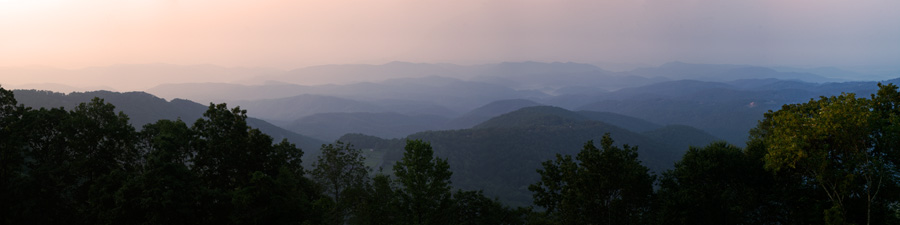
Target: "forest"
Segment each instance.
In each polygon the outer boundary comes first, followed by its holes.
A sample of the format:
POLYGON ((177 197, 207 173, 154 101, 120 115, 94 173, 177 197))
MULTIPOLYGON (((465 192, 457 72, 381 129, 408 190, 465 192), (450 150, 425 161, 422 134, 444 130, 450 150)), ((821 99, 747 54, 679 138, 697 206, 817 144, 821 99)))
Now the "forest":
MULTIPOLYGON (((578 140, 576 154, 558 154, 535 163, 538 178, 521 187, 532 194, 533 202, 527 206, 510 206, 478 189, 455 188, 451 176, 475 175, 451 170, 451 163, 466 163, 437 156, 431 142, 413 138, 406 139, 402 154, 391 167, 373 168, 367 165, 364 150, 339 141, 321 146, 312 162, 303 162, 304 151, 286 139, 278 140, 249 125, 246 110, 221 104, 211 104, 197 121, 159 120, 135 129, 127 115, 100 97, 71 108, 30 108, 19 104, 12 91, 0 88, 0 195, 2 224, 485 224, 900 224, 900 95, 895 84, 878 84, 878 92, 862 98, 851 93, 814 99, 769 111, 748 134, 751 139, 742 147, 720 141, 703 146, 691 146, 670 168, 658 173, 647 166, 639 152, 642 147, 614 141, 615 133, 609 132, 597 140, 578 140)), ((567 127, 578 126, 577 121, 565 120, 567 127)), ((482 132, 498 131, 499 126, 482 132)))

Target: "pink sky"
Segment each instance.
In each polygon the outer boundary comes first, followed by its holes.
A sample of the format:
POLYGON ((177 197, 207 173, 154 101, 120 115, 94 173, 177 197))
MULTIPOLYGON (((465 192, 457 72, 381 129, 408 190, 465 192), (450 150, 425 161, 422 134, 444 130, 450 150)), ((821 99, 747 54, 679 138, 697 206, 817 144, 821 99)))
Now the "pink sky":
POLYGON ((0 66, 40 65, 65 68, 148 63, 201 64, 289 69, 312 65, 354 63, 378 64, 393 61, 434 62, 468 64, 532 60, 536 61, 617 62, 657 64, 675 60, 700 63, 733 63, 767 65, 829 66, 880 64, 895 64, 900 61, 900 1, 886 0, 841 1, 835 0, 567 0, 553 1, 531 0, 385 0, 371 1, 253 0, 0 0, 0 66))

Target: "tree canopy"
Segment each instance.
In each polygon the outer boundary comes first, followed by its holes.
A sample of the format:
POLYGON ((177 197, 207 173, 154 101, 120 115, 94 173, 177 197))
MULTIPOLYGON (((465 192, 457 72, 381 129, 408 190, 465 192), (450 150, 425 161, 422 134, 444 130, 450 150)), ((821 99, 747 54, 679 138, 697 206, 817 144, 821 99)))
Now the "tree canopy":
POLYGON ((885 85, 879 84, 880 90, 869 98, 858 98, 851 93, 811 100, 806 103, 786 105, 779 111, 765 113, 765 118, 752 133, 754 138, 764 143, 767 150, 765 156, 765 168, 774 172, 799 174, 809 180, 808 185, 814 185, 826 195, 832 206, 825 211, 825 222, 830 224, 861 223, 871 224, 873 211, 886 207, 892 201, 884 201, 884 190, 897 185, 898 132, 900 128, 897 107, 900 102, 897 92, 897 86, 891 84, 885 85))
POLYGON ((613 145, 613 141, 608 134, 603 136, 600 150, 589 140, 576 157, 557 155, 556 160, 543 162, 543 168, 537 171, 542 176, 539 182, 529 186, 529 190, 534 192, 535 205, 546 208, 548 215, 562 224, 644 224, 642 220, 649 211, 655 177, 649 174, 649 169, 641 164, 637 157, 637 148, 625 145, 621 148, 613 145))
MULTIPOLYGON (((575 155, 558 155, 541 163, 533 183, 519 187, 533 192, 533 206, 512 208, 481 190, 463 190, 452 187, 452 175, 477 176, 477 172, 454 173, 449 164, 466 164, 466 158, 438 158, 432 143, 417 139, 390 141, 360 138, 356 140, 399 149, 403 146, 402 156, 387 155, 396 163, 388 170, 371 174, 362 151, 345 142, 322 145, 311 171, 301 165, 304 152, 286 140, 277 141, 249 124, 246 110, 211 103, 202 117, 191 123, 180 120, 160 120, 136 129, 129 124, 129 117, 99 97, 70 108, 31 108, 19 105, 13 93, 0 87, 0 203, 0 224, 411 224, 898 224, 900 223, 900 92, 895 84, 879 85, 880 90, 866 99, 851 93, 815 99, 768 112, 750 133, 751 139, 744 149, 719 141, 703 147, 692 147, 658 179, 639 158, 637 146, 616 146, 609 132, 602 136, 599 147, 588 140, 575 155)), ((556 142, 541 142, 536 133, 520 143, 499 143, 491 142, 490 147, 506 145, 548 148, 563 146, 556 142)), ((456 143, 468 147, 467 157, 480 157, 489 149, 474 143, 456 143)), ((526 161, 511 152, 503 165, 512 170, 534 167, 513 164, 526 161)), ((559 130, 569 129, 566 141, 586 137, 571 127, 552 127, 559 130)), ((473 136, 499 131, 495 129, 456 132, 473 136)), ((498 139, 498 136, 484 135, 472 140, 498 139)), ((506 177, 497 182, 531 178, 506 177)), ((537 150, 526 150, 516 154, 538 154, 537 150)), ((652 149, 641 152, 655 154, 664 150, 652 149)), ((675 128, 667 133, 685 132, 675 128)))

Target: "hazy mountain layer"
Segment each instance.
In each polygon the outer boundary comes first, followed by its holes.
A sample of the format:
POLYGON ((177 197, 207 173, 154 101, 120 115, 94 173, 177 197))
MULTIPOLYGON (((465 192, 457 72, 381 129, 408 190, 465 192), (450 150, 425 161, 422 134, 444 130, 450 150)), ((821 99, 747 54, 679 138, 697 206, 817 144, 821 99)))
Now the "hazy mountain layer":
POLYGON ((156 94, 165 98, 185 98, 202 102, 215 102, 245 100, 259 100, 291 97, 305 94, 330 96, 368 102, 391 101, 426 102, 457 111, 467 111, 496 100, 521 98, 534 99, 546 97, 544 93, 536 91, 520 91, 498 85, 441 77, 426 77, 422 78, 409 78, 395 79, 377 83, 360 83, 345 85, 306 86, 286 84, 275 84, 251 86, 246 85, 197 83, 187 84, 168 84, 152 88, 148 92, 156 94))
POLYGON ((580 111, 577 112, 577 113, 591 120, 601 121, 609 124, 624 128, 631 131, 638 132, 645 132, 658 129, 663 127, 663 126, 641 119, 637 118, 614 113, 608 112, 580 111))
POLYGON ((705 64, 694 64, 679 62, 669 62, 658 67, 644 68, 638 68, 627 73, 645 77, 663 77, 675 80, 688 79, 710 81, 730 81, 740 79, 753 79, 774 78, 788 80, 799 80, 807 82, 831 82, 842 81, 842 79, 831 78, 820 75, 804 72, 781 72, 770 68, 757 66, 745 65, 705 64))
POLYGON ((121 64, 101 67, 90 67, 71 70, 46 67, 0 67, 0 77, 7 75, 28 78, 25 83, 11 85, 6 88, 29 88, 51 90, 59 92, 78 91, 90 91, 100 89, 126 91, 142 91, 161 84, 170 83, 215 82, 233 82, 251 77, 282 73, 278 70, 261 68, 224 67, 212 65, 183 65, 161 64, 121 64), (56 89, 64 86, 73 90, 56 89))
MULTIPOLYGON (((826 83, 820 84, 772 79, 753 79, 736 81, 729 83, 707 82, 687 80, 666 82, 640 87, 624 89, 598 96, 590 97, 596 101, 576 108, 583 110, 617 113, 642 119, 658 124, 682 124, 699 128, 737 145, 743 145, 748 138, 747 131, 756 126, 758 120, 763 119, 763 114, 769 110, 779 109, 782 105, 803 102, 822 96, 838 95, 843 92, 855 93, 859 96, 867 96, 876 90, 875 82, 858 82, 826 83)), ((556 98, 555 101, 573 101, 563 98, 556 98)), ((886 81, 897 83, 898 79, 886 81)), ((580 101, 584 101, 585 97, 580 97, 580 101)))
POLYGON ((441 129, 449 119, 444 117, 429 115, 420 115, 414 116, 395 113, 380 113, 359 112, 355 113, 324 113, 316 114, 304 117, 286 125, 286 128, 297 133, 323 140, 336 140, 345 134, 350 133, 358 133, 375 136, 382 138, 400 138, 421 131, 441 129))
POLYGON ((509 100, 501 100, 490 103, 475 109, 467 113, 448 122, 447 127, 449 129, 458 129, 469 128, 497 116, 513 111, 526 107, 542 105, 533 101, 522 99, 513 99, 509 100))

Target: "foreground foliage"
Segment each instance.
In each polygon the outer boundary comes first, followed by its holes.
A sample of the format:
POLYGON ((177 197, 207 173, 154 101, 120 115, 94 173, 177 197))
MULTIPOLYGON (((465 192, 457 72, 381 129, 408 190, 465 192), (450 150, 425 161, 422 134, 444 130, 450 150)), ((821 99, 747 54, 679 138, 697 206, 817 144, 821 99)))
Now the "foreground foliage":
POLYGON ((824 221, 829 224, 884 224, 885 212, 890 205, 897 206, 898 165, 900 160, 900 97, 894 84, 885 85, 879 84, 880 90, 869 98, 858 98, 852 93, 838 96, 826 97, 800 104, 786 105, 779 111, 767 113, 757 128, 752 131, 753 138, 766 146, 765 169, 779 173, 794 174, 803 178, 803 184, 825 194, 830 205, 824 212, 824 221))
POLYGON ((397 167, 398 181, 392 181, 389 175, 379 174, 370 182, 369 173, 358 150, 342 143, 323 145, 322 152, 311 173, 301 166, 302 150, 284 140, 276 142, 269 136, 247 125, 246 111, 212 103, 202 117, 190 125, 180 120, 162 120, 148 124, 138 131, 131 126, 127 116, 99 98, 81 104, 70 111, 62 108, 32 109, 17 104, 12 92, 0 88, 0 194, 3 212, 0 216, 1 224, 346 224, 455 224, 464 222, 472 224, 521 224, 520 214, 478 192, 464 190, 453 196, 448 181, 450 174, 446 160, 432 158, 430 144, 412 140, 408 145, 408 167, 397 167), (436 208, 429 208, 435 200, 441 203, 436 208), (439 215, 442 220, 430 219, 439 215))
POLYGON ((649 211, 655 177, 649 174, 649 169, 641 164, 637 157, 637 149, 626 145, 621 148, 613 145, 613 141, 608 134, 603 136, 601 143, 602 150, 595 147, 592 141, 587 142, 577 156, 576 161, 570 156, 557 155, 555 161, 547 161, 543 163, 543 169, 537 171, 541 176, 541 181, 528 187, 533 191, 536 205, 545 208, 549 217, 563 224, 646 224, 642 220, 649 211))
POLYGON ((161 120, 136 129, 129 125, 129 118, 99 97, 73 108, 32 109, 17 104, 12 92, 0 88, 0 213, 1 224, 473 224, 900 224, 900 96, 895 85, 887 84, 869 98, 857 98, 853 93, 823 98, 770 111, 751 133, 751 140, 744 149, 722 142, 692 148, 658 179, 639 158, 636 146, 615 146, 609 134, 602 136, 599 148, 589 140, 576 155, 558 155, 552 160, 543 162, 537 172, 540 178, 527 187, 533 194, 535 208, 510 208, 478 191, 454 190, 449 160, 437 157, 429 141, 407 140, 402 154, 390 170, 371 173, 360 150, 339 142, 323 146, 312 169, 301 166, 303 151, 285 140, 279 141, 247 125, 246 111, 221 104, 211 104, 201 118, 190 124, 180 120, 161 120))

